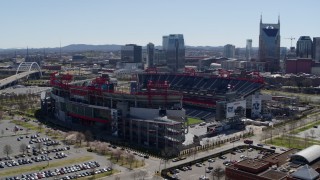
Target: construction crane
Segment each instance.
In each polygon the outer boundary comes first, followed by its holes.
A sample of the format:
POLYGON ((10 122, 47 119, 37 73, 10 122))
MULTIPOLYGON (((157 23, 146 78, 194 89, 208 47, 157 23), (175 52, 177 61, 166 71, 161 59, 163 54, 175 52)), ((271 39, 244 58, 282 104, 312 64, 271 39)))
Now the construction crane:
POLYGON ((291 36, 290 38, 284 38, 286 39, 290 39, 291 41, 291 46, 289 47, 292 47, 292 41, 296 39, 295 38, 291 36))

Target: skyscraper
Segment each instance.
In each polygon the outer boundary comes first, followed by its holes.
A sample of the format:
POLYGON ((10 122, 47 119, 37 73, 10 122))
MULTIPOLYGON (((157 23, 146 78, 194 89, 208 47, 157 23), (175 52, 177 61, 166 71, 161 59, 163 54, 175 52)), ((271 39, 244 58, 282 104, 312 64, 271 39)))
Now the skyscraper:
POLYGON ((165 51, 167 66, 170 70, 174 72, 178 71, 182 71, 185 66, 185 50, 184 39, 182 34, 171 34, 168 36, 163 36, 163 50, 165 51))
POLYGON ((235 56, 235 46, 230 44, 228 44, 224 46, 224 54, 223 52, 224 57, 229 58, 234 58, 235 56))
POLYGON ((310 37, 308 36, 301 36, 297 42, 296 51, 296 53, 297 57, 302 58, 312 58, 312 41, 310 37))
POLYGON ((155 49, 154 44, 152 43, 148 43, 147 46, 147 67, 150 68, 148 67, 153 67, 154 65, 155 49))
POLYGON ((134 44, 126 44, 126 45, 121 47, 121 62, 128 63, 141 63, 142 61, 142 47, 134 44))
POLYGON ((266 24, 262 23, 262 17, 261 15, 260 24, 259 47, 259 61, 265 63, 265 71, 272 72, 276 72, 280 70, 280 18, 278 18, 278 23, 276 24, 266 24))
POLYGON ((246 51, 245 56, 247 61, 250 61, 251 60, 252 50, 252 39, 247 39, 246 42, 246 51))
POLYGON ((315 62, 320 62, 320 37, 314 37, 313 40, 313 58, 315 62))

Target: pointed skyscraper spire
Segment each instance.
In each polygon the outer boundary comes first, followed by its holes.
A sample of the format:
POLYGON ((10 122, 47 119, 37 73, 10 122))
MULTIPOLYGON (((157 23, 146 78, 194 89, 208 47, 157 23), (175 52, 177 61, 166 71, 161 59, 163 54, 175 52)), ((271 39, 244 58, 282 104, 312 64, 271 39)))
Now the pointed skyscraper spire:
POLYGON ((278 24, 280 24, 280 13, 278 16, 278 24))
POLYGON ((260 24, 262 24, 262 12, 260 15, 260 24))

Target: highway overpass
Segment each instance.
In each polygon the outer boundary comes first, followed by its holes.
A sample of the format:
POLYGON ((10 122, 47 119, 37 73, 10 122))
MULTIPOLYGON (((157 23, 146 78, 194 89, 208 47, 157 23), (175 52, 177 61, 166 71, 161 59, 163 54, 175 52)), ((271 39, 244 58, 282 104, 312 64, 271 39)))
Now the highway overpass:
POLYGON ((0 89, 3 89, 13 85, 17 83, 19 79, 25 78, 32 74, 36 73, 40 73, 37 71, 29 71, 25 72, 22 72, 11 76, 0 80, 0 89))

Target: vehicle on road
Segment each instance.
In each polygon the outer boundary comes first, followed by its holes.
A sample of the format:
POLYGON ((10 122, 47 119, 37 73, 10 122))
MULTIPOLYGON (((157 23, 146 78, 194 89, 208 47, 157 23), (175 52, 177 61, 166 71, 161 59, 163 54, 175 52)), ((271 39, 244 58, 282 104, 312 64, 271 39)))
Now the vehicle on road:
POLYGON ((247 139, 243 141, 245 142, 243 143, 248 144, 253 144, 253 140, 247 139))

